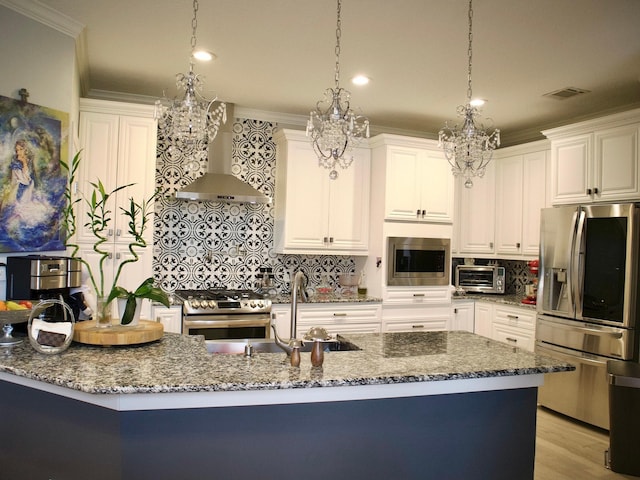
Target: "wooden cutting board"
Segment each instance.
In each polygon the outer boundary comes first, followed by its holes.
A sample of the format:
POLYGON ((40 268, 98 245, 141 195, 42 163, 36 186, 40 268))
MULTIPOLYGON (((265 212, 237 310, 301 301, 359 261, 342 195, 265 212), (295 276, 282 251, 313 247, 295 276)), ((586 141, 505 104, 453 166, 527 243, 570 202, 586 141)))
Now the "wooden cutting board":
POLYGON ((80 343, 108 346, 121 345, 130 345, 151 342, 160 339, 163 335, 163 326, 160 322, 140 320, 137 326, 125 326, 117 324, 107 328, 102 327, 98 328, 95 321, 86 321, 76 323, 74 329, 73 340, 80 343))

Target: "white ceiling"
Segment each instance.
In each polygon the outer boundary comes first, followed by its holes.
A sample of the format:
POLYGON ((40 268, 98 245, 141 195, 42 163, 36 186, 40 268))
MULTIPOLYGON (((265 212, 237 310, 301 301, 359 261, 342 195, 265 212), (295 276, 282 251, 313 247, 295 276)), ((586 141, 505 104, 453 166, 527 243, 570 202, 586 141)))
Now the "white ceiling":
MULTIPOLYGON (((483 112, 502 132, 506 144, 540 137, 539 130, 607 113, 640 106, 640 0, 478 0, 474 1, 473 95, 488 100, 483 112), (582 88, 591 93, 564 100, 549 98, 542 95, 567 87, 582 88)), ((352 91, 352 102, 379 130, 412 132, 433 137, 446 120, 456 120, 456 107, 466 101, 467 63, 467 0, 342 0, 341 85, 352 91), (355 73, 367 73, 373 80, 366 88, 349 85, 349 78, 355 73)), ((336 0, 199 0, 197 43, 216 53, 218 60, 208 65, 197 64, 196 72, 204 75, 206 92, 240 107, 305 116, 334 81, 336 0)), ((92 91, 109 91, 153 97, 161 96, 164 90, 173 97, 175 74, 188 70, 191 34, 192 0, 38 0, 42 4, 83 23, 89 76, 83 79, 92 91)))

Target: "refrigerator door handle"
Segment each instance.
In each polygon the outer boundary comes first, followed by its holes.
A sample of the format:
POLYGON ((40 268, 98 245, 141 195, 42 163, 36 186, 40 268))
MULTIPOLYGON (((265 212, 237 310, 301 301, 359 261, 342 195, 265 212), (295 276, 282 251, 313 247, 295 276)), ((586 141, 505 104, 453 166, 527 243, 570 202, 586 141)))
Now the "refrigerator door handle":
POLYGON ((575 318, 582 319, 583 283, 583 262, 582 247, 584 239, 585 219, 586 215, 584 210, 579 207, 574 218, 574 222, 575 229, 571 249, 571 259, 569 271, 569 303, 574 306, 575 318))

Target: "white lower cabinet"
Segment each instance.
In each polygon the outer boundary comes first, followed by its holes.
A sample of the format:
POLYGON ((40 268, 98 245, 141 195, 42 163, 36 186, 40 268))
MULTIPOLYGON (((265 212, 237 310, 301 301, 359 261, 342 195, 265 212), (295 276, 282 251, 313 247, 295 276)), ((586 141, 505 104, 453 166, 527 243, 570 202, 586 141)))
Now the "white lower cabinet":
POLYGON ((489 338, 522 348, 529 351, 533 351, 535 344, 535 324, 536 314, 535 310, 525 307, 512 306, 488 302, 476 301, 475 308, 475 333, 489 338))
MULTIPOLYGON (((332 335, 340 333, 379 333, 381 325, 381 303, 354 303, 350 304, 336 303, 307 303, 298 305, 296 338, 301 338, 312 327, 323 327, 332 335)), ((290 325, 291 305, 272 306, 272 317, 276 323, 279 337, 290 338, 290 325)))
POLYGON ((495 305, 494 318, 492 329, 492 337, 497 340, 505 342, 522 348, 530 351, 534 351, 535 341, 535 322, 536 316, 535 311, 528 308, 511 306, 495 305))
POLYGON ((384 305, 382 313, 382 332, 405 332, 428 331, 441 331, 449 329, 451 314, 451 310, 449 306, 418 307, 411 305, 399 306, 390 306, 384 305))
POLYGON ((492 338, 492 326, 494 311, 494 303, 477 302, 476 300, 474 310, 474 333, 490 338, 492 338))
POLYGON ((451 319, 450 330, 462 330, 472 332, 474 332, 475 314, 474 310, 475 308, 475 302, 472 300, 456 300, 452 302, 451 313, 451 319))
POLYGON ((162 305, 153 304, 151 308, 151 318, 156 321, 162 324, 165 332, 172 333, 182 333, 182 305, 175 305, 168 308, 162 305))

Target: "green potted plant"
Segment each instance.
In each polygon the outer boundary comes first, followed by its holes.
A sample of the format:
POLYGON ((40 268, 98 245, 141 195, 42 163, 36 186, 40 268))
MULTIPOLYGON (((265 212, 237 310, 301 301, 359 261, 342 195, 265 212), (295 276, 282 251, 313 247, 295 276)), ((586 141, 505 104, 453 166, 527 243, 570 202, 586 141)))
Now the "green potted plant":
POLYGON ((159 302, 168 307, 170 303, 166 294, 160 289, 153 286, 153 278, 147 278, 135 291, 130 292, 117 284, 125 265, 139 261, 137 250, 147 247, 147 243, 143 235, 151 220, 153 202, 158 194, 157 190, 149 199, 138 202, 131 197, 127 208, 120 207, 121 213, 127 217, 127 230, 133 239, 127 247, 131 255, 118 263, 111 286, 105 285, 105 276, 104 265, 110 254, 110 250, 106 249, 104 244, 109 241, 107 232, 112 219, 112 213, 109 209, 109 201, 115 193, 134 184, 118 186, 108 192, 100 180, 90 183, 93 189, 88 197, 84 197, 87 207, 87 220, 84 226, 88 228, 96 239, 91 249, 98 254, 98 268, 95 272, 87 261, 78 256, 80 246, 70 241, 77 231, 75 207, 83 198, 73 198, 72 187, 80 161, 80 152, 78 152, 69 165, 61 160, 61 165, 68 173, 68 180, 65 191, 66 206, 63 212, 63 226, 66 231, 66 246, 71 249, 71 257, 79 260, 84 266, 96 295, 96 321, 98 326, 107 326, 111 325, 110 302, 117 298, 127 298, 126 306, 121 315, 121 324, 131 324, 134 317, 136 300, 145 298, 159 302))

